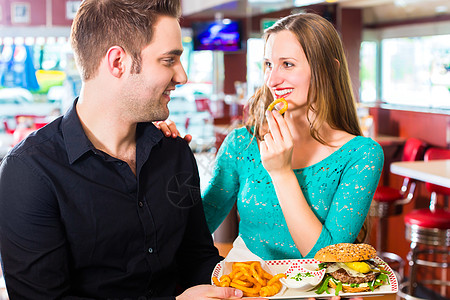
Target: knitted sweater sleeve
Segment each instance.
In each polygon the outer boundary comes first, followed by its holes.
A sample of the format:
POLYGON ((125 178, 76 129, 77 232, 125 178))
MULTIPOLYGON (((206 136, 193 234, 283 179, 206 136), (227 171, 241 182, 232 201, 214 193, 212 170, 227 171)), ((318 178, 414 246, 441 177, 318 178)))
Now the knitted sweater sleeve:
POLYGON ((239 190, 239 177, 236 167, 236 163, 239 150, 237 149, 236 140, 237 133, 235 129, 224 140, 217 154, 213 171, 212 177, 208 185, 203 194, 203 205, 208 226, 211 233, 216 230, 226 217, 236 202, 236 198, 239 190))
POLYGON ((380 145, 373 141, 370 143, 366 143, 353 154, 344 169, 336 192, 331 203, 328 214, 325 221, 319 238, 314 246, 306 257, 311 257, 320 249, 328 245, 345 242, 353 243, 362 227, 369 210, 373 196, 378 184, 383 166, 384 158, 383 150, 380 145))

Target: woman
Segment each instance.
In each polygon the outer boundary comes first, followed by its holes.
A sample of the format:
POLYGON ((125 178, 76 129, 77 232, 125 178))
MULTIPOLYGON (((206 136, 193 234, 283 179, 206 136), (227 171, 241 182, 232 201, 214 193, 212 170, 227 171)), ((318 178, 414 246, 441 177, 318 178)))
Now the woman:
POLYGON ((381 147, 371 139, 362 136, 356 112, 344 51, 338 33, 328 21, 316 14, 302 13, 285 17, 265 31, 265 83, 249 101, 249 117, 245 127, 236 129, 229 134, 218 152, 213 176, 203 196, 204 209, 210 231, 214 232, 236 202, 240 218, 239 232, 249 249, 264 259, 311 258, 321 247, 342 242, 355 242, 366 218, 382 169, 384 159, 381 147), (288 103, 288 111, 282 116, 276 110, 268 112, 267 107, 276 98, 284 97, 288 103))

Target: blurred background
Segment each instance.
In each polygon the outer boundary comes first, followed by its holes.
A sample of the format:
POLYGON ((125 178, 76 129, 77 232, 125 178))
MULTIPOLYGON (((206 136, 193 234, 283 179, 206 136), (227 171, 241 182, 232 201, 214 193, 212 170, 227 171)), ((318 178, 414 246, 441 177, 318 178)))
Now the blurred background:
MULTIPOLYGON (((291 13, 304 11, 318 13, 331 21, 342 35, 347 54, 356 98, 361 105, 361 118, 375 114, 367 109, 379 104, 410 111, 446 112, 450 107, 450 5, 448 0, 332 0, 325 1, 311 0, 216 0, 212 1, 184 0, 182 21, 184 54, 182 60, 189 77, 189 82, 176 90, 170 103, 171 117, 178 125, 183 134, 189 131, 194 137, 192 149, 199 152, 215 148, 217 139, 227 132, 227 125, 233 126, 241 121, 247 99, 262 82, 262 66, 263 44, 261 37, 263 30, 281 17, 291 13)), ((81 84, 68 39, 72 20, 81 1, 42 0, 24 1, 0 0, 0 111, 1 157, 10 145, 23 138, 24 133, 13 135, 16 128, 36 129, 64 112, 78 94, 81 84)), ((364 118, 364 126, 367 134, 374 135, 379 131, 371 118, 364 118)))
MULTIPOLYGON (((421 139, 427 146, 450 148, 450 0, 226 0, 182 0, 183 15, 181 21, 184 51, 182 61, 189 78, 189 82, 173 91, 169 106, 171 119, 175 121, 181 133, 194 135, 190 145, 197 158, 203 188, 208 182, 216 151, 228 132, 243 123, 248 99, 263 82, 262 62, 263 52, 262 32, 278 19, 291 13, 306 12, 317 13, 332 22, 342 37, 348 61, 353 88, 364 133, 378 141, 384 149, 386 162, 380 185, 400 187, 403 177, 389 173, 389 167, 392 162, 401 160, 405 142, 410 137, 421 139)), ((70 26, 81 1, 55 0, 0 0, 0 161, 10 148, 31 132, 38 129, 65 112, 79 92, 81 83, 69 42, 70 26)), ((389 234, 385 237, 387 250, 394 252, 406 260, 410 242, 405 239, 403 215, 389 218, 389 234)), ((227 245, 235 238, 237 231, 237 215, 231 215, 223 227, 214 234, 217 243, 227 245)), ((430 194, 423 183, 418 183, 413 201, 404 207, 405 212, 428 205, 430 194)), ((374 218, 372 243, 375 244, 376 226, 378 219, 374 218)))

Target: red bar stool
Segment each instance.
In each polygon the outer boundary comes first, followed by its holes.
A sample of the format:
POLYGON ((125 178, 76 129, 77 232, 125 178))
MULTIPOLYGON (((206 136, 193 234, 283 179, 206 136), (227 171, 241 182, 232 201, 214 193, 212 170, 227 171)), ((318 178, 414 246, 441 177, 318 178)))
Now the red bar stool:
MULTIPOLYGON (((417 183, 409 178, 405 177, 401 188, 399 189, 388 186, 379 186, 375 191, 370 210, 370 216, 379 218, 377 229, 377 234, 376 245, 378 256, 384 260, 394 268, 398 276, 400 281, 403 275, 405 261, 397 254, 386 251, 386 243, 388 232, 388 217, 395 216, 402 214, 403 210, 403 206, 411 201, 414 195, 414 191, 417 183)), ((425 143, 418 139, 414 138, 408 138, 405 143, 402 155, 402 161, 414 161, 422 159, 425 147, 425 143)))
MULTIPOLYGON (((440 268, 443 273, 441 278, 435 278, 419 281, 427 285, 436 285, 441 287, 441 292, 445 298, 446 287, 450 285, 450 281, 447 280, 447 270, 450 265, 449 261, 450 255, 450 211, 446 208, 436 208, 437 194, 450 196, 450 188, 439 186, 433 184, 427 183, 426 187, 432 194, 429 208, 421 209, 416 209, 405 215, 404 219, 406 227, 406 232, 405 237, 411 242, 410 246, 410 250, 407 257, 410 268, 409 276, 409 280, 401 285, 401 290, 400 294, 406 299, 421 299, 414 296, 419 282, 417 278, 418 267, 421 266, 435 268, 440 268)), ((425 161, 436 159, 450 159, 450 149, 429 148, 426 152, 424 157, 425 161)))

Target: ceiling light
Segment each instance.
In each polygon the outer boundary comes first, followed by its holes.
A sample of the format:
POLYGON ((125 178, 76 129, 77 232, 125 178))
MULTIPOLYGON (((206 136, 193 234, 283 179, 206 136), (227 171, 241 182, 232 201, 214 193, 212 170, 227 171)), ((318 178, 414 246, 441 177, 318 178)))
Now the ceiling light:
POLYGON ((248 0, 249 3, 276 3, 285 2, 285 0, 248 0))
POLYGON ((314 4, 316 4, 324 2, 323 0, 295 0, 294 3, 294 5, 298 7, 302 6, 306 6, 314 4))
POLYGON ((421 2, 423 0, 394 0, 394 5, 397 6, 404 7, 410 4, 421 2))
POLYGON ((439 5, 441 6, 437 6, 435 9, 435 12, 438 13, 446 13, 448 11, 448 7, 443 5, 439 5))

